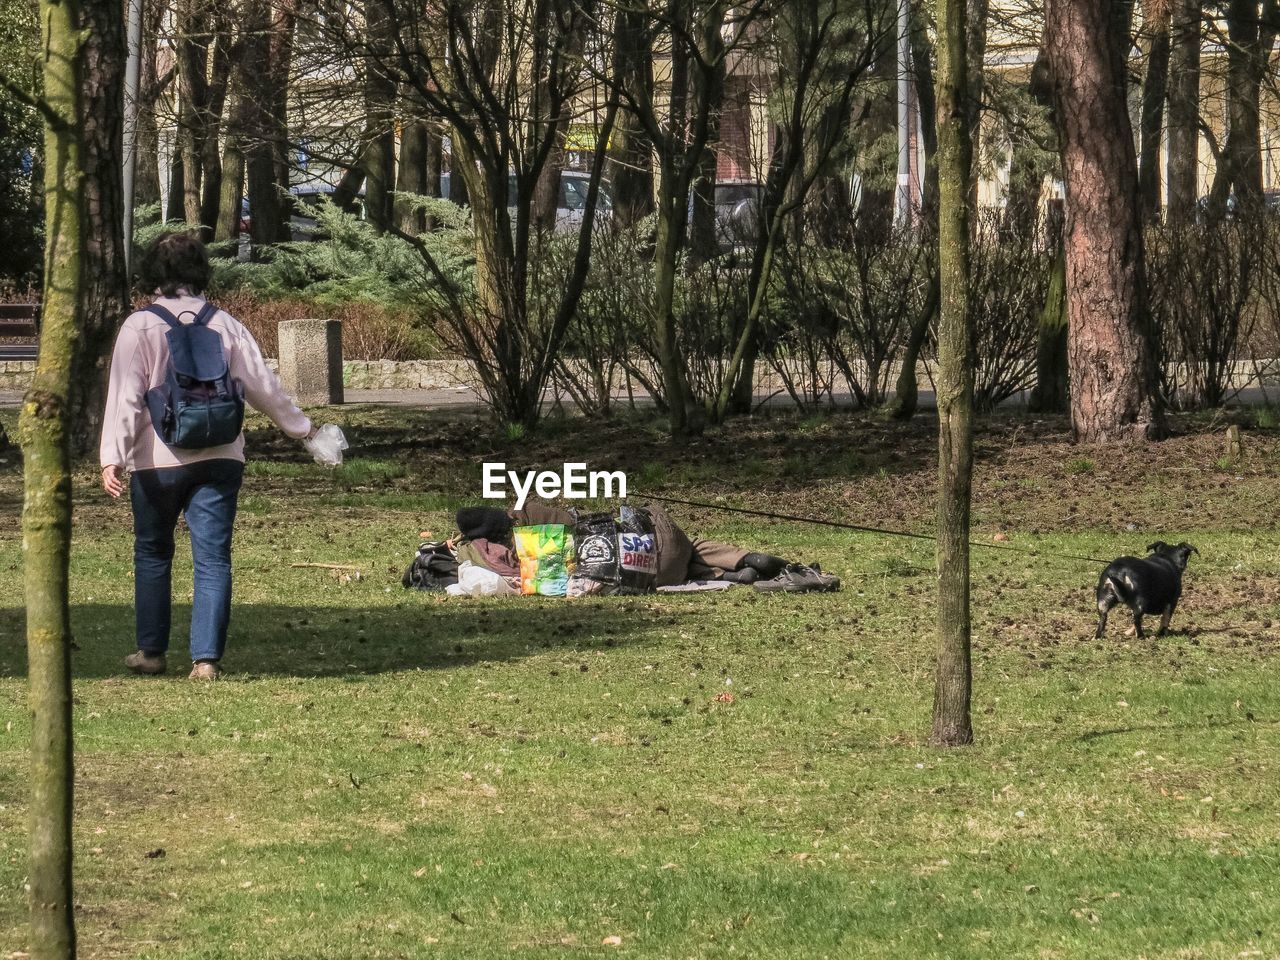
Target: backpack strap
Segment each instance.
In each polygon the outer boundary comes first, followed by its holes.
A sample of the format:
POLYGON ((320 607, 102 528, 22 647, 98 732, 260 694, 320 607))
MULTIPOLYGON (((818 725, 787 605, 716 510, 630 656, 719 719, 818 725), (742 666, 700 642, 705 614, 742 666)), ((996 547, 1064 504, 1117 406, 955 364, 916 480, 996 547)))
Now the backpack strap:
MULTIPOLYGON (((171 328, 178 329, 183 325, 167 308, 153 302, 144 309, 164 320, 171 328)), ((207 302, 198 312, 193 314, 195 326, 206 326, 219 310, 214 304, 207 302)), ((185 315, 191 311, 184 311, 185 315)))
POLYGON ((199 326, 206 326, 211 321, 218 311, 217 306, 210 302, 206 301, 205 305, 194 316, 194 325, 199 326))
POLYGON ((145 312, 149 312, 159 317, 167 323, 172 329, 179 329, 181 325, 177 318, 166 308, 155 303, 153 303, 144 308, 145 312))

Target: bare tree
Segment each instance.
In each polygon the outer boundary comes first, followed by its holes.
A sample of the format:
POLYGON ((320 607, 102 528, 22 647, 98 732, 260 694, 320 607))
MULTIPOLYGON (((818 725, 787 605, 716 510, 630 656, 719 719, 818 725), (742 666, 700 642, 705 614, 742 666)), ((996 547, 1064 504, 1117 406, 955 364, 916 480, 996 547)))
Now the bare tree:
MULTIPOLYGON (((691 389, 681 350, 675 308, 676 283, 682 255, 687 249, 690 196, 696 177, 706 170, 706 152, 715 128, 715 115, 720 106, 726 59, 751 38, 751 27, 763 9, 764 0, 736 4, 723 0, 666 0, 643 9, 645 37, 639 40, 628 33, 621 47, 626 58, 638 51, 653 50, 660 39, 669 57, 668 88, 666 99, 660 99, 644 71, 615 71, 603 78, 620 95, 623 105, 653 147, 658 173, 654 270, 653 322, 654 340, 661 367, 663 390, 673 436, 700 431, 706 414, 691 389), (637 76, 644 82, 630 85, 637 76)), ((623 32, 640 29, 630 18, 617 18, 623 32)))
POLYGON ((384 75, 401 97, 402 116, 443 125, 448 131, 452 152, 449 198, 467 197, 471 210, 476 257, 474 298, 467 295, 432 259, 425 244, 415 243, 441 302, 437 314, 445 320, 447 337, 473 361, 495 412, 506 421, 532 425, 541 414, 542 394, 587 275, 606 146, 618 110, 615 96, 602 109, 587 197, 569 279, 553 298, 532 296, 539 259, 534 253, 539 236, 535 206, 538 187, 562 143, 567 121, 578 109, 588 76, 586 64, 608 60, 607 36, 598 28, 599 7, 565 0, 527 3, 504 0, 442 0, 424 7, 406 0, 370 0, 364 9, 338 3, 327 9, 327 22, 337 42, 360 62, 384 75))
POLYGON ((971 700, 969 535, 972 462, 972 416, 973 372, 969 357, 972 333, 969 312, 970 185, 973 147, 967 100, 967 0, 936 0, 938 39, 936 93, 939 187, 939 256, 940 302, 938 336, 939 365, 937 391, 939 427, 937 663, 931 741, 939 746, 954 746, 972 743, 971 700))
POLYGON ((23 555, 31 723, 30 880, 31 956, 37 960, 67 960, 76 956, 72 872, 73 767, 69 579, 72 513, 71 458, 76 437, 77 405, 87 397, 104 325, 103 307, 110 299, 117 308, 124 289, 119 264, 120 235, 123 12, 119 2, 82 3, 77 0, 45 0, 40 5, 43 94, 0 74, 0 84, 39 111, 45 123, 46 242, 41 343, 36 373, 24 399, 18 427, 24 460, 23 555))
POLYGON ((748 310, 734 330, 734 349, 719 395, 711 400, 711 413, 720 420, 737 407, 740 412, 750 401, 760 321, 769 294, 778 248, 783 239, 786 220, 803 205, 813 184, 826 170, 828 157, 836 146, 841 127, 822 121, 828 117, 848 115, 856 88, 872 65, 883 59, 883 48, 893 46, 893 9, 872 0, 857 7, 832 0, 800 0, 776 11, 768 26, 774 39, 775 85, 781 101, 775 141, 756 225, 757 231, 748 283, 748 310))

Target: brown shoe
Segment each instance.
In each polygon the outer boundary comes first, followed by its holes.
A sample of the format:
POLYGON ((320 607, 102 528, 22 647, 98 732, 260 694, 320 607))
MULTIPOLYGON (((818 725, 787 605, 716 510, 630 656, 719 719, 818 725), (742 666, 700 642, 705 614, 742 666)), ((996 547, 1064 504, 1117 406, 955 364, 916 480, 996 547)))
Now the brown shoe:
POLYGON ((188 678, 198 680, 217 680, 220 676, 222 671, 216 661, 200 661, 194 663, 188 678))
POLYGON ((132 672, 143 675, 159 675, 164 673, 166 669, 166 658, 164 654, 154 654, 139 650, 125 657, 124 664, 132 672))

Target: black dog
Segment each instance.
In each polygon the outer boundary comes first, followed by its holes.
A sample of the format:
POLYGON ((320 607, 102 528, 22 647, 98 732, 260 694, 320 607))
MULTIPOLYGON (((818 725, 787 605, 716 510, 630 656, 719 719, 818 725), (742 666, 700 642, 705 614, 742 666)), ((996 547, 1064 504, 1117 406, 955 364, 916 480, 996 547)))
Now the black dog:
POLYGON ((1164 635, 1181 595, 1183 574, 1191 554, 1199 551, 1185 541, 1174 546, 1159 541, 1148 546, 1149 556, 1142 558, 1123 556, 1111 562, 1101 575, 1096 592, 1099 622, 1095 636, 1098 640, 1103 637, 1109 611, 1118 604, 1124 604, 1133 611, 1135 632, 1139 638, 1144 637, 1142 621, 1144 615, 1158 613, 1162 616, 1158 635, 1164 635))

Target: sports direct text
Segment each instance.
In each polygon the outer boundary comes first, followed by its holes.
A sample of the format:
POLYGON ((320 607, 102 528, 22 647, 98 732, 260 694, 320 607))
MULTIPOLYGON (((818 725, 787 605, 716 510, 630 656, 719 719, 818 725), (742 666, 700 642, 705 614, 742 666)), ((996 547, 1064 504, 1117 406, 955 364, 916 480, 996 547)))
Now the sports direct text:
POLYGON ((482 496, 486 499, 507 499, 513 491, 516 498, 515 509, 522 509, 531 492, 543 499, 563 498, 568 499, 625 498, 627 494, 627 478, 623 471, 588 471, 586 463, 563 463, 561 471, 527 471, 522 475, 514 471, 507 471, 505 462, 484 462, 483 467, 483 483, 482 496))

